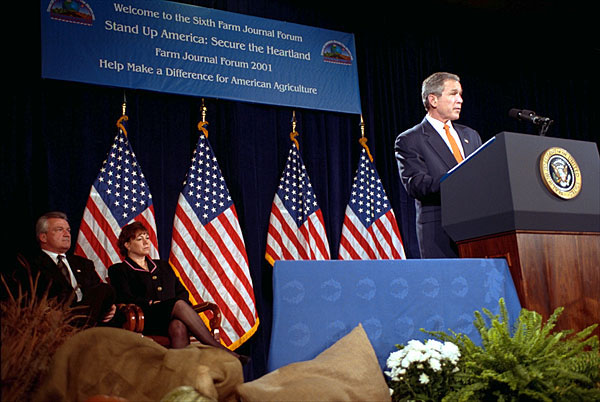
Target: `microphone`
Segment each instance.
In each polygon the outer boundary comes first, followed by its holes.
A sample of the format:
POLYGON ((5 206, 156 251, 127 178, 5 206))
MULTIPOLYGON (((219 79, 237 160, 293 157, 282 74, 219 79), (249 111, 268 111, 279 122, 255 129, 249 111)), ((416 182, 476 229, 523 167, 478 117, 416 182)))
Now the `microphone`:
POLYGON ((531 122, 536 125, 550 124, 553 121, 549 118, 545 117, 537 116, 535 112, 528 110, 524 110, 526 109, 521 110, 513 108, 509 110, 509 116, 518 120, 531 122))

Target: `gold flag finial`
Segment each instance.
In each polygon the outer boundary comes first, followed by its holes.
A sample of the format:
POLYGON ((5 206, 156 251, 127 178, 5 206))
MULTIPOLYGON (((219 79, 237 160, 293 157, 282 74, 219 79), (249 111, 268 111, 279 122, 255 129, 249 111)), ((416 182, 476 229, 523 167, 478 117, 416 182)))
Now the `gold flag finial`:
POLYGON ((361 138, 359 139, 359 143, 364 147, 366 151, 370 161, 373 162, 373 158, 367 145, 366 146, 367 140, 368 139, 364 136, 365 126, 362 114, 361 115, 360 127, 361 131, 361 138))
POLYGON ((295 110, 293 111, 292 120, 292 132, 296 132, 297 121, 296 118, 295 110))
POLYGON ((208 136, 208 131, 205 126, 209 124, 206 120, 206 113, 207 109, 205 106, 204 102, 204 98, 202 98, 201 115, 202 113, 202 121, 199 122, 197 126, 199 130, 200 131, 204 134, 207 139, 208 136))
POLYGON ((207 108, 205 107, 204 98, 202 98, 202 121, 205 122, 206 122, 206 114, 207 108))
POLYGON ((293 111, 292 122, 292 131, 290 134, 290 139, 293 141, 299 151, 299 144, 296 138, 298 136, 298 132, 296 130, 297 123, 296 118, 295 110, 293 111))
POLYGON ((122 111, 122 115, 118 120, 116 124, 116 125, 123 134, 127 137, 127 132, 123 122, 128 120, 128 118, 126 114, 126 96, 125 91, 123 96, 122 111))
POLYGON ((363 118, 363 116, 361 113, 360 118, 360 123, 361 137, 364 137, 365 130, 365 126, 363 118))
POLYGON ((122 115, 125 116, 126 114, 126 105, 127 101, 126 100, 126 96, 125 91, 123 96, 122 111, 122 115))

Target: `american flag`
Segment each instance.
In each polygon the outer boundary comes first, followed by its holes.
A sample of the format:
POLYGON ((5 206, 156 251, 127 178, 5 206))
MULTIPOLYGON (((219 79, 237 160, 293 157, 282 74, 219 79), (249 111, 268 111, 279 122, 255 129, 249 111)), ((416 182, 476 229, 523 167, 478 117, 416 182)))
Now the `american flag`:
POLYGON ((231 349, 235 349, 249 338, 257 329, 259 322, 256 310, 254 293, 245 246, 236 210, 212 149, 205 135, 201 134, 193 154, 191 165, 186 177, 183 189, 179 196, 175 214, 171 247, 170 263, 190 293, 193 302, 211 301, 219 305, 222 315, 221 341, 231 349))
POLYGON ((322 213, 318 205, 310 180, 298 149, 294 143, 289 152, 286 165, 273 201, 268 230, 266 253, 266 258, 272 266, 276 260, 324 260, 330 258, 329 246, 322 213))
POLYGON ((338 258, 344 260, 391 259, 402 259, 406 258, 400 234, 394 213, 388 200, 373 162, 367 154, 367 150, 363 149, 360 156, 359 165, 353 183, 350 200, 346 210, 342 231, 338 258))
POLYGON ((100 277, 106 281, 108 268, 122 259, 118 252, 117 241, 122 227, 134 221, 139 221, 148 229, 151 241, 151 258, 159 258, 154 211, 151 193, 140 166, 128 140, 125 124, 128 116, 122 116, 117 123, 119 130, 98 175, 91 188, 79 230, 75 251, 76 254, 92 260, 100 277))

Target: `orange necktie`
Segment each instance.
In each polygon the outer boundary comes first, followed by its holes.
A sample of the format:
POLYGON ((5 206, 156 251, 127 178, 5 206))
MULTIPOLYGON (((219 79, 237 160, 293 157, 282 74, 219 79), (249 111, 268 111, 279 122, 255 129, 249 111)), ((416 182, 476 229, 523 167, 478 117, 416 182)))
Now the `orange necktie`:
POLYGON ((459 164, 463 159, 463 158, 457 144, 454 139, 450 132, 448 124, 444 124, 444 129, 447 137, 450 143, 453 155, 459 164))

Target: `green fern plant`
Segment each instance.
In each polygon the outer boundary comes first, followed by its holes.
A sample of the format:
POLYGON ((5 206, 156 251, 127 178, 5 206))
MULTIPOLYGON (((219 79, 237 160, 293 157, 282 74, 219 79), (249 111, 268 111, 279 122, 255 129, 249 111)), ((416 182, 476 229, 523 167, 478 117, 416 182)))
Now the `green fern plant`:
POLYGON ((557 308, 544 325, 541 315, 536 312, 522 309, 512 331, 509 324, 508 315, 504 300, 500 299, 500 315, 495 315, 485 308, 482 313, 476 311, 474 324, 481 337, 481 346, 476 345, 464 334, 424 331, 441 340, 455 343, 461 351, 461 358, 456 378, 460 386, 452 390, 444 397, 444 401, 600 401, 600 354, 597 336, 590 336, 598 324, 593 325, 576 334, 571 331, 552 331, 563 308, 557 308))

